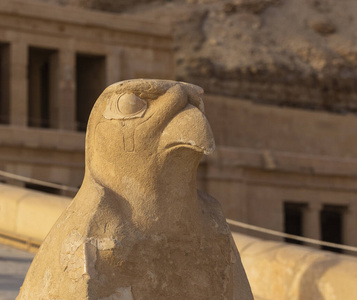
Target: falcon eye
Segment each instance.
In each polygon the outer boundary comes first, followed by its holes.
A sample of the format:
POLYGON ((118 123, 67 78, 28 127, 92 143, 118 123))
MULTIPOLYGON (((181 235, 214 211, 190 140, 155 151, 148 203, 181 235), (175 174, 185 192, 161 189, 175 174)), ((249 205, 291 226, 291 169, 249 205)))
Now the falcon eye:
POLYGON ((130 93, 125 93, 118 95, 116 94, 111 97, 108 101, 106 109, 103 115, 106 119, 127 119, 138 118, 143 116, 145 112, 147 107, 147 103, 142 99, 134 94, 130 93))
POLYGON ((119 98, 118 103, 118 108, 120 112, 126 115, 133 114, 139 112, 142 108, 146 106, 146 103, 134 94, 125 94, 119 98))

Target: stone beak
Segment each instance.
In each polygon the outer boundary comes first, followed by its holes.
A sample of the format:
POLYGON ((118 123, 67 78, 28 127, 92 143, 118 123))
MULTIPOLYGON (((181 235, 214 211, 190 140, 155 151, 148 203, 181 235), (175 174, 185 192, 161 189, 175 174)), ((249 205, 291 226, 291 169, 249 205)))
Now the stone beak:
POLYGON ((215 148, 215 143, 211 128, 203 112, 197 107, 191 104, 187 104, 185 108, 180 111, 168 124, 162 133, 160 140, 159 148, 163 150, 166 149, 178 148, 182 147, 189 148, 207 155, 212 153, 215 148))

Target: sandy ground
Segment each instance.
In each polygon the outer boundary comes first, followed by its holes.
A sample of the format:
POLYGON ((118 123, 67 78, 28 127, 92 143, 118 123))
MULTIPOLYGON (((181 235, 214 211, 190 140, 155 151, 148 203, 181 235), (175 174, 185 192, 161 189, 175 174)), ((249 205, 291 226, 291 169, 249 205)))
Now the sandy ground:
POLYGON ((4 245, 0 244, 0 300, 14 300, 16 297, 24 279, 27 271, 32 261, 34 254, 15 249, 4 245))

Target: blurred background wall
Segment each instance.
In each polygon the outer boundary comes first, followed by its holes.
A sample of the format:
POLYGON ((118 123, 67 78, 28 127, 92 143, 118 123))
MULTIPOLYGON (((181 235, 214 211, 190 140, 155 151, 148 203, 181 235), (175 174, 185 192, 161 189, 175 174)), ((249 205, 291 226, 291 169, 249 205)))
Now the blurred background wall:
MULTIPOLYGON (((214 155, 204 159, 199 168, 199 187, 220 200, 227 217, 279 231, 357 247, 357 144, 356 140, 357 76, 357 3, 353 1, 311 0, 296 1, 292 0, 185 0, 160 1, 68 0, 48 1, 2 0, 0 4, 0 170, 69 186, 80 187, 84 169, 84 132, 91 107, 103 88, 113 82, 133 78, 164 78, 191 82, 204 87, 206 112, 216 138, 217 149, 214 155)), ((31 188, 71 195, 52 188, 45 188, 29 183, 11 182, 31 188)), ((12 182, 4 177, 3 181, 12 182)))

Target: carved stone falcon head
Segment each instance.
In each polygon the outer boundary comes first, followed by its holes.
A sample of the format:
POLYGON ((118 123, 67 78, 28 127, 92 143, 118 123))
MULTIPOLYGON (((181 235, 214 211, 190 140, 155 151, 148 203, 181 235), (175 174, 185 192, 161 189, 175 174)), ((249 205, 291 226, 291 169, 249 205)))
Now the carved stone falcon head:
POLYGON ((193 84, 164 80, 138 79, 124 81, 114 84, 105 89, 97 101, 89 118, 86 141, 86 162, 87 170, 98 180, 105 185, 108 184, 108 178, 103 178, 100 174, 105 174, 113 179, 120 174, 127 173, 134 168, 144 168, 156 164, 171 152, 184 148, 194 150, 190 153, 199 160, 203 154, 210 154, 216 148, 212 132, 204 114, 204 108, 202 99, 203 89, 193 84))

